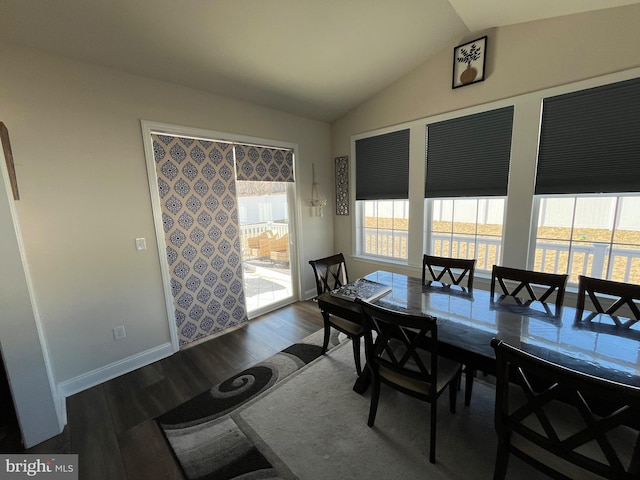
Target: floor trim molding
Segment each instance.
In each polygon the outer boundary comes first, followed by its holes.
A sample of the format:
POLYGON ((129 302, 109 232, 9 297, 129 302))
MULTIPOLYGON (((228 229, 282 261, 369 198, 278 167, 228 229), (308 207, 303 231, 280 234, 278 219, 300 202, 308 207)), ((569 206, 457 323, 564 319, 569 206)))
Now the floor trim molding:
POLYGON ((66 398, 80 392, 137 369, 174 354, 173 345, 169 342, 91 371, 62 382, 58 383, 57 388, 58 396, 63 412, 64 424, 67 424, 66 398))

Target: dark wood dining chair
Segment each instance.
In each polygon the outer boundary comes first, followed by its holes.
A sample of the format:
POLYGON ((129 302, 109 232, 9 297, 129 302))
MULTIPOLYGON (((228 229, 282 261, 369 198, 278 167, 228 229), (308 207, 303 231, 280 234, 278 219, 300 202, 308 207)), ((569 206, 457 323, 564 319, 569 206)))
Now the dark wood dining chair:
MULTIPOLYGON (((352 341, 356 371, 359 376, 362 372, 361 359, 361 339, 364 335, 364 327, 361 310, 358 306, 345 301, 343 307, 337 307, 331 312, 321 309, 324 323, 324 337, 322 351, 323 356, 327 351, 332 327, 346 335, 352 341)), ((347 284, 349 280, 344 254, 340 253, 328 257, 309 261, 314 273, 318 296, 347 284)))
MULTIPOLYGON (((492 271, 490 291, 491 300, 493 303, 496 292, 496 285, 500 286, 498 302, 508 298, 515 299, 518 303, 530 301, 538 301, 546 305, 547 300, 555 293, 555 316, 558 312, 563 303, 568 274, 554 274, 494 265, 492 271), (541 295, 536 294, 534 287, 539 291, 543 290, 541 295)), ((467 384, 465 391, 465 404, 469 404, 466 399, 471 397, 472 385, 467 384)))
POLYGON ((553 478, 560 479, 582 478, 586 470, 608 479, 640 479, 640 388, 606 380, 563 367, 532 355, 495 338, 491 343, 496 353, 497 373, 495 415, 494 423, 498 438, 498 445, 493 480, 505 479, 509 456, 514 455, 553 478), (535 377, 549 380, 542 389, 535 388, 535 377), (517 395, 514 390, 523 390, 524 395, 517 395), (581 420, 571 421, 573 413, 581 420))
POLYGON ((465 259, 435 256, 424 254, 423 257, 422 280, 422 285, 427 285, 434 281, 442 283, 444 285, 460 285, 466 277, 466 287, 469 291, 473 289, 473 284, 476 259, 465 259))
POLYGON ((556 311, 562 306, 563 302, 568 275, 547 273, 494 265, 492 271, 490 292, 492 300, 496 292, 496 284, 500 286, 501 292, 501 298, 506 297, 511 297, 524 300, 538 301, 544 303, 555 293, 555 303, 556 311), (539 290, 544 290, 541 295, 536 294, 535 287, 539 290))
POLYGON ((584 276, 579 276, 577 307, 579 317, 578 320, 589 322, 599 313, 605 313, 617 327, 628 329, 640 321, 640 312, 639 308, 640 298, 640 285, 613 281, 584 276), (593 312, 582 319, 587 295, 593 306, 593 312), (605 302, 606 307, 601 304, 605 302))
MULTIPOLYGON (((446 286, 450 285, 454 285, 462 287, 466 278, 466 288, 469 292, 473 290, 473 285, 476 259, 466 259, 436 256, 424 254, 423 257, 422 280, 422 284, 426 286, 430 285, 433 281, 438 282, 446 286)), ((465 365, 464 369, 465 375, 465 405, 469 407, 472 392, 472 388, 476 370, 471 365, 465 365)))
POLYGON ((408 395, 430 403, 430 447, 429 458, 431 463, 435 463, 437 400, 448 386, 449 392, 450 411, 455 414, 458 381, 462 368, 460 364, 438 356, 437 319, 431 316, 418 316, 390 310, 361 300, 356 300, 362 307, 365 319, 365 341, 367 365, 371 373, 372 390, 368 424, 372 428, 377 413, 381 383, 408 395))

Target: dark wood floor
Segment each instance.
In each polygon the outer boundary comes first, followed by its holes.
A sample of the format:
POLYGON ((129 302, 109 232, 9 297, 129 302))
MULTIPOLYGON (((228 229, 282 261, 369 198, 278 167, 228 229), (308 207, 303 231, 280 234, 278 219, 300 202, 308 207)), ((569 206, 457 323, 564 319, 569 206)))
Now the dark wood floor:
MULTIPOLYGON (((96 480, 111 479, 144 480, 179 479, 183 477, 154 420, 159 415, 182 403, 232 375, 274 354, 322 328, 322 318, 316 303, 310 301, 299 302, 253 320, 245 327, 176 353, 170 357, 67 398, 68 424, 62 434, 29 450, 24 453, 77 453, 79 457, 79 478, 96 480)), ((0 449, 10 449, 5 440, 5 445, 0 444, 0 449)))

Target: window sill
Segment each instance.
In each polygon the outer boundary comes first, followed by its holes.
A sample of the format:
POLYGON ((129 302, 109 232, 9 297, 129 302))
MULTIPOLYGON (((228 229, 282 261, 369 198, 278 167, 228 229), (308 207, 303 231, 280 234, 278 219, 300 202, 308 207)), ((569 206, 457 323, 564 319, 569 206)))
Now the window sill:
POLYGON ((365 255, 359 255, 355 254, 350 256, 352 259, 367 263, 376 264, 384 264, 395 265, 399 266, 406 267, 410 266, 406 259, 396 259, 388 257, 381 257, 365 255))

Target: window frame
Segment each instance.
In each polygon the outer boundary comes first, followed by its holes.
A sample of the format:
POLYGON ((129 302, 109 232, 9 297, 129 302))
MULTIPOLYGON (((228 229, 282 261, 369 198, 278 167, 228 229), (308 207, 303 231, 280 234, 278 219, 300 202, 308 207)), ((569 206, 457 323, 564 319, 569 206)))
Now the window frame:
POLYGON ((415 121, 398 125, 375 130, 352 136, 350 140, 351 156, 349 160, 350 172, 350 184, 354 186, 350 191, 350 202, 354 207, 354 219, 352 223, 352 238, 351 247, 352 255, 360 260, 371 261, 383 264, 408 265, 411 257, 410 246, 407 247, 407 258, 402 258, 365 253, 365 221, 364 202, 371 201, 406 201, 409 214, 407 236, 410 235, 412 219, 410 214, 411 204, 410 198, 404 199, 381 198, 379 199, 357 200, 357 168, 356 141, 372 137, 377 137, 402 131, 409 130, 409 176, 407 188, 410 196, 411 186, 411 168, 412 145, 418 140, 414 126, 415 121))
MULTIPOLYGON (((507 207, 508 196, 484 196, 480 197, 452 197, 424 198, 424 224, 423 249, 425 253, 432 255, 436 255, 432 248, 434 232, 433 231, 434 205, 436 201, 467 201, 472 200, 476 201, 476 207, 478 206, 478 201, 483 200, 503 200, 503 206, 501 223, 502 227, 500 238, 499 252, 496 256, 496 262, 501 262, 502 258, 504 238, 504 229, 507 207)), ((477 230, 477 220, 479 209, 476 208, 476 230, 473 236, 475 245, 474 248, 476 253, 474 259, 478 257, 477 253, 478 237, 481 237, 477 230)), ((486 268, 478 262, 476 268, 476 272, 489 274, 491 271, 491 265, 487 264, 486 268)), ((454 232, 451 232, 451 237, 455 236, 454 232)), ((466 257, 454 257, 457 258, 468 258, 466 257)))
MULTIPOLYGON (((610 251, 613 246, 622 242, 615 242, 615 233, 618 229, 621 211, 621 207, 619 201, 622 198, 630 198, 632 197, 640 199, 640 192, 621 192, 619 193, 587 193, 577 194, 573 193, 561 194, 542 194, 534 195, 534 200, 532 212, 532 218, 531 239, 529 247, 529 256, 527 264, 529 269, 535 269, 536 248, 538 241, 538 235, 540 212, 542 205, 542 200, 548 198, 564 198, 568 199, 589 198, 612 198, 616 200, 613 216, 613 226, 610 239, 608 243, 599 241, 593 243, 606 244, 610 251)), ((612 278, 614 265, 611 261, 611 257, 609 253, 603 269, 604 276, 595 276, 595 278, 601 278, 609 280, 629 282, 627 279, 621 280, 612 278)), ((570 263, 566 266, 569 274, 568 286, 577 288, 578 282, 571 280, 571 273, 568 271, 570 263)), ((571 234, 569 241, 570 253, 574 241, 571 234)), ((567 228, 575 229, 575 218, 572 218, 572 224, 567 228)), ((594 276, 592 269, 584 274, 588 276, 594 276)), ((636 245, 640 248, 640 243, 628 245, 636 245)))
MULTIPOLYGON (((392 263, 403 264, 407 264, 409 259, 409 255, 408 238, 411 221, 409 214, 409 199, 380 199, 378 200, 357 200, 355 209, 356 215, 356 221, 358 225, 356 229, 357 233, 356 238, 356 256, 363 258, 392 263), (366 237, 365 232, 366 228, 365 221, 365 216, 366 202, 406 202, 407 220, 408 225, 407 230, 407 258, 382 255, 376 253, 366 252, 366 237)), ((391 218, 395 219, 395 205, 394 208, 394 216, 391 218)))

